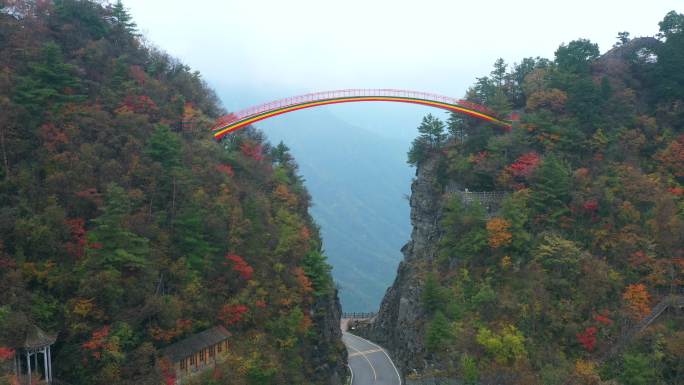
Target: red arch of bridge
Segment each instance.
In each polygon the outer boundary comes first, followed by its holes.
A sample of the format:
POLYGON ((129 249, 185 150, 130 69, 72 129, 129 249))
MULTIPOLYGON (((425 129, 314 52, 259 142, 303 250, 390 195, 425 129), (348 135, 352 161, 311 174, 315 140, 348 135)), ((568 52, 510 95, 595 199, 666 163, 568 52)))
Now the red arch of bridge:
POLYGON ((374 101, 410 103, 424 105, 443 109, 465 114, 509 129, 511 125, 510 120, 501 119, 492 111, 481 105, 460 99, 423 92, 392 89, 348 89, 313 93, 282 99, 252 107, 226 115, 218 119, 215 125, 212 129, 214 137, 218 139, 228 134, 253 123, 278 115, 302 109, 325 105, 352 102, 369 102, 374 101))

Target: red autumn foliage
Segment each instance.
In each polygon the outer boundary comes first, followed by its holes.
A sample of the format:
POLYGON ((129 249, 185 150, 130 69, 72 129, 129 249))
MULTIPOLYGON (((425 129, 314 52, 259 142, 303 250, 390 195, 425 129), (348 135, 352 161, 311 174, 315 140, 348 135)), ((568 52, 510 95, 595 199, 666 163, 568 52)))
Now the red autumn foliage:
POLYGON ((594 320, 595 320, 601 324, 604 325, 609 326, 613 324, 614 322, 613 320, 606 316, 604 315, 598 314, 594 316, 594 320))
POLYGON ((102 204, 102 198, 100 192, 99 194, 96 188, 88 188, 83 190, 82 190, 75 193, 77 197, 85 199, 94 203, 98 206, 102 204))
POLYGON ((0 347, 0 361, 3 361, 8 360, 13 358, 15 354, 15 350, 11 348, 4 347, 0 347))
MULTIPOLYGON (((224 256, 226 259, 232 262, 234 271, 238 272, 241 278, 249 281, 252 277, 254 270, 243 258, 237 255, 232 254, 224 256)), ((228 266, 229 264, 228 262, 224 262, 224 266, 228 266)))
POLYGON ((110 331, 110 325, 106 325, 101 328, 93 332, 90 340, 82 344, 82 348, 86 349, 91 351, 94 358, 99 360, 102 354, 102 350, 108 350, 111 346, 107 341, 110 331))
POLYGON ((536 152, 532 152, 525 154, 521 155, 516 161, 507 167, 507 171, 512 175, 518 177, 523 177, 527 178, 532 174, 539 164, 541 160, 540 156, 536 152))
POLYGON ((245 305, 237 304, 235 305, 224 305, 219 313, 218 318, 222 321, 228 326, 233 325, 239 322, 243 319, 243 315, 249 310, 245 305))
POLYGON ((581 333, 576 334, 577 339, 584 348, 586 350, 591 353, 595 348, 596 343, 597 339, 596 335, 597 333, 597 328, 592 326, 587 328, 581 333))
POLYGON ((669 146, 654 157, 661 162, 677 177, 684 177, 684 134, 682 134, 676 140, 671 142, 669 146))
POLYGON ((252 144, 248 142, 244 142, 240 147, 241 151, 244 155, 253 159, 257 161, 262 161, 264 158, 262 146, 259 144, 252 144))
POLYGON ((117 110, 117 112, 131 112, 143 114, 155 113, 158 112, 158 108, 155 102, 149 97, 145 95, 127 95, 121 105, 117 110))
POLYGON ((129 73, 134 80, 139 84, 137 85, 144 85, 146 80, 146 74, 144 70, 140 66, 136 65, 131 65, 129 68, 129 73))
POLYGON ((224 164, 220 164, 215 167, 215 168, 217 172, 225 174, 229 176, 229 177, 233 177, 234 176, 234 172, 233 168, 229 165, 224 164))
POLYGON ((169 329, 162 329, 156 326, 151 328, 150 331, 153 339, 157 341, 163 341, 167 343, 178 336, 190 331, 192 328, 192 320, 184 319, 180 319, 176 321, 176 325, 169 329))
POLYGON ((472 158, 472 163, 477 164, 481 163, 483 161, 487 158, 488 154, 488 152, 486 151, 482 151, 478 153, 472 158))
POLYGON ((85 253, 86 239, 86 231, 84 227, 85 221, 81 218, 74 218, 65 220, 65 224, 69 227, 71 239, 66 244, 66 250, 69 255, 75 258, 79 258, 83 257, 85 253))
POLYGON ((597 211, 599 207, 598 201, 597 200, 592 198, 584 203, 583 205, 583 209, 588 212, 592 213, 597 211))
POLYGON ((585 168, 578 168, 574 173, 575 177, 579 179, 583 179, 588 177, 589 175, 589 169, 585 168))
POLYGON ((51 151, 55 151, 60 145, 69 144, 69 138, 66 133, 64 129, 58 127, 51 123, 45 123, 40 128, 40 135, 44 142, 44 146, 51 151))
POLYGON ((176 381, 176 377, 174 367, 168 358, 165 357, 159 360, 159 366, 161 370, 165 385, 175 385, 176 381))
POLYGON ((255 302, 255 306, 259 308, 266 308, 267 306, 266 302, 263 300, 256 300, 255 302))
POLYGON ((638 267, 644 265, 649 265, 653 263, 653 257, 650 256, 643 251, 639 250, 631 254, 629 258, 629 262, 632 267, 638 267))
POLYGON ((12 268, 10 269, 16 268, 16 262, 8 257, 6 257, 0 256, 0 269, 6 269, 12 268))
POLYGON ((300 237, 304 240, 309 240, 311 236, 311 233, 309 229, 305 226, 303 226, 300 230, 300 237))
POLYGON ((164 380, 166 385, 175 385, 176 383, 176 377, 174 373, 164 373, 164 380))
POLYGON ((684 195, 684 188, 680 187, 671 187, 673 188, 668 188, 668 192, 669 192, 676 196, 680 196, 684 195))

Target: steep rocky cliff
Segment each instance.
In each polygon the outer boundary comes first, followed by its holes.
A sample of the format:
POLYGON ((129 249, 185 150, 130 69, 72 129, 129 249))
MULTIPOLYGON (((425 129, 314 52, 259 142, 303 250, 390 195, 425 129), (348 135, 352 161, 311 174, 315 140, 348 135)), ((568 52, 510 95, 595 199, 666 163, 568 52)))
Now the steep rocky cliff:
POLYGON ((346 360, 346 349, 341 339, 342 335, 340 326, 341 312, 341 306, 336 289, 329 294, 318 299, 312 308, 312 318, 318 334, 317 342, 309 353, 308 358, 314 368, 317 382, 332 385, 342 385, 347 375, 346 360))
POLYGON ((412 232, 410 241, 402 248, 404 259, 398 268, 397 276, 392 286, 387 290, 375 321, 369 330, 363 331, 372 339, 382 344, 390 351, 395 363, 404 375, 423 368, 426 364, 422 329, 425 325, 425 316, 421 300, 421 290, 423 277, 421 265, 427 264, 435 257, 437 241, 439 237, 438 221, 441 209, 441 188, 437 180, 437 159, 431 159, 422 164, 416 171, 416 177, 412 183, 410 200, 412 232))

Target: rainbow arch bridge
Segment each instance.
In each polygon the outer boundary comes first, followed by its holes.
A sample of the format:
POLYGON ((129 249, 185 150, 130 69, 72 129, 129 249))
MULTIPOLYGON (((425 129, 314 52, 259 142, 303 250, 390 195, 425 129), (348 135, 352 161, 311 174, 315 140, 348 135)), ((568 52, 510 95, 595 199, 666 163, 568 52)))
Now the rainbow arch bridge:
POLYGON ((505 128, 511 128, 511 119, 504 119, 500 117, 493 111, 481 105, 468 101, 430 93, 415 91, 392 89, 347 89, 312 93, 278 100, 244 109, 224 116, 218 119, 212 130, 215 138, 219 139, 230 133, 259 121, 286 113, 302 109, 325 105, 354 102, 397 102, 424 105, 460 113, 486 121, 505 128))

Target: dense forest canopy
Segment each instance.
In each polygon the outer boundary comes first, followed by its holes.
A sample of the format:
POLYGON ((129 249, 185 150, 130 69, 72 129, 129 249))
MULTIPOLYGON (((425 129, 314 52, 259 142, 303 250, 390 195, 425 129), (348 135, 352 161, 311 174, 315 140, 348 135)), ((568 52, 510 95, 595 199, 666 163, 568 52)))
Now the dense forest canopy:
POLYGON ((437 164, 438 179, 444 187, 453 184, 472 191, 507 191, 501 210, 491 216, 477 204, 464 204, 459 196, 445 195, 440 223, 441 236, 435 260, 413 266, 422 276, 422 300, 427 322, 416 326, 422 330, 425 348, 423 356, 414 358, 416 367, 425 367, 424 375, 454 376, 469 384, 667 384, 684 383, 684 324, 680 317, 662 317, 637 335, 633 328, 684 290, 684 15, 673 11, 664 16, 656 37, 631 38, 627 32, 620 33, 614 47, 601 56, 597 45, 584 38, 560 45, 553 59, 527 58, 511 66, 499 59, 490 75, 479 78, 466 97, 502 112, 520 113, 522 119, 510 130, 498 130, 455 114, 445 122, 429 115, 423 120, 407 158, 412 165, 437 164))
POLYGON ((82 0, 22 1, 0 2, 0 293, 0 383, 11 382, 12 361, 30 324, 58 336, 52 352, 54 377, 72 384, 156 384, 173 381, 173 375, 159 350, 187 336, 220 324, 232 332, 228 359, 204 379, 202 383, 261 384, 280 383, 325 384, 344 365, 339 334, 327 329, 338 305, 317 229, 308 213, 310 201, 286 145, 271 146, 253 128, 217 144, 208 131, 216 117, 223 112, 214 93, 206 85, 199 73, 143 41, 121 1, 111 3, 82 0))

